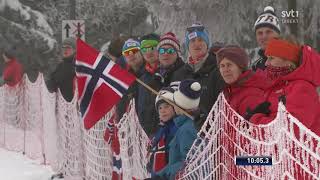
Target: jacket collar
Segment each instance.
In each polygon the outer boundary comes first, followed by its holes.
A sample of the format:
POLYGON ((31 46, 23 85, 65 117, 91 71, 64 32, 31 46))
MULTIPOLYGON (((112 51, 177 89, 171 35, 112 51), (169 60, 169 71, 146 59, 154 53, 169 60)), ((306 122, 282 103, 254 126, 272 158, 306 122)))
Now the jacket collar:
POLYGON ((180 127, 184 124, 189 121, 191 121, 193 120, 188 117, 184 115, 180 115, 174 119, 174 121, 175 125, 179 128, 180 127))
POLYGON ((206 58, 204 63, 200 69, 196 72, 194 72, 193 68, 189 65, 191 64, 186 63, 184 67, 185 67, 187 71, 194 73, 202 74, 209 73, 213 69, 217 67, 216 59, 215 55, 214 55, 210 53, 209 52, 209 56, 206 58))

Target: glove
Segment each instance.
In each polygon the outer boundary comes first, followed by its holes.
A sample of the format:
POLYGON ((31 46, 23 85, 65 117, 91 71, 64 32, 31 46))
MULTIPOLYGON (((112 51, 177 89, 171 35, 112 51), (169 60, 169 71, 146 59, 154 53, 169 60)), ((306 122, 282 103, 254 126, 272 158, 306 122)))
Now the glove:
POLYGON ((155 80, 162 83, 163 85, 164 81, 164 77, 159 73, 155 73, 154 76, 154 80, 155 80))
POLYGON ((252 110, 250 110, 249 106, 246 111, 245 119, 250 120, 250 119, 253 115, 257 113, 261 113, 267 115, 267 117, 270 113, 271 112, 269 108, 271 104, 270 102, 267 101, 263 102, 259 104, 252 110))

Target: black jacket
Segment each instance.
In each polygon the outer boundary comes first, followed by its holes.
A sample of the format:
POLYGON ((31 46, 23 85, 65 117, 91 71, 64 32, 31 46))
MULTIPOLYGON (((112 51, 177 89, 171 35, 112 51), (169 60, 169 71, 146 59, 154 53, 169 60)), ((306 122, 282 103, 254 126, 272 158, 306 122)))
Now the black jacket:
MULTIPOLYGON (((138 116, 141 124, 148 136, 152 135, 156 130, 157 126, 159 122, 159 116, 157 111, 155 107, 155 101, 156 95, 144 87, 140 85, 139 88, 139 95, 138 100, 139 98, 138 111, 138 116)), ((172 67, 167 70, 163 75, 160 75, 159 68, 155 74, 150 74, 149 72, 145 71, 145 73, 140 77, 140 81, 141 80, 155 90, 158 91, 162 88, 170 85, 171 79, 174 72, 184 64, 182 60, 179 58, 172 67)))
MULTIPOLYGON (((117 112, 118 120, 120 120, 125 112, 126 112, 126 109, 129 104, 130 100, 134 98, 135 100, 135 108, 138 115, 139 105, 139 86, 141 86, 136 80, 129 88, 126 93, 127 94, 124 94, 117 105, 116 110, 117 112)), ((138 78, 139 78, 145 73, 144 66, 145 65, 141 65, 140 70, 139 68, 138 72, 134 72, 133 70, 128 70, 129 72, 133 74, 138 78)))
POLYGON ((257 69, 265 70, 266 66, 265 64, 267 60, 267 58, 264 53, 264 50, 260 49, 258 52, 259 58, 253 63, 252 68, 253 71, 257 71, 257 69))
POLYGON ((195 73, 192 68, 189 64, 186 64, 180 68, 174 73, 172 78, 172 82, 177 81, 181 81, 185 79, 193 79, 197 81, 201 84, 202 88, 202 93, 200 97, 200 105, 199 103, 200 111, 200 116, 195 123, 198 129, 200 129, 206 119, 206 118, 217 98, 219 94, 222 90, 224 86, 224 82, 221 76, 217 67, 216 58, 213 54, 209 54, 202 67, 195 73))
POLYGON ((161 88, 170 86, 171 81, 172 83, 173 74, 180 68, 185 64, 182 60, 183 59, 179 58, 177 60, 172 67, 168 68, 169 69, 164 72, 160 72, 160 67, 157 71, 153 77, 153 81, 150 82, 151 87, 152 87, 158 91, 161 89, 161 88))
POLYGON ((50 76, 48 81, 47 82, 47 86, 49 91, 57 91, 58 87, 60 90, 62 95, 65 99, 65 100, 69 102, 72 101, 74 95, 73 88, 73 82, 75 75, 74 57, 70 57, 65 59, 59 64, 55 70, 50 76))

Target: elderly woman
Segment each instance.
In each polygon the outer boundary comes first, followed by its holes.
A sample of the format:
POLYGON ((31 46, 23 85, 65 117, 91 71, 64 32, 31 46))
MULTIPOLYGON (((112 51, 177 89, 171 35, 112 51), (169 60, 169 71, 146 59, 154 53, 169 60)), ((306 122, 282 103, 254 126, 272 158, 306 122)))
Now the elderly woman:
POLYGON ((264 88, 266 88, 266 83, 262 80, 266 78, 260 73, 255 73, 252 71, 247 69, 249 61, 249 58, 245 50, 237 46, 227 46, 221 49, 217 53, 217 63, 222 77, 227 85, 225 87, 223 92, 228 102, 233 109, 242 116, 246 118, 248 109, 255 109, 253 111, 267 114, 269 113, 268 109, 262 107, 268 107, 269 102, 263 102, 264 88), (263 110, 266 109, 266 111, 263 110))
POLYGON ((320 65, 320 56, 308 46, 301 46, 292 40, 278 39, 271 39, 266 48, 265 54, 267 55, 268 59, 266 63, 267 68, 266 69, 267 77, 271 80, 272 84, 265 90, 265 100, 271 103, 270 110, 271 112, 269 116, 258 113, 252 115, 250 121, 257 124, 265 124, 271 122, 276 117, 278 105, 278 100, 281 99, 284 103, 288 111, 308 128, 318 135, 320 135, 320 104, 316 88, 319 86, 320 80, 320 75, 319 71, 320 65))

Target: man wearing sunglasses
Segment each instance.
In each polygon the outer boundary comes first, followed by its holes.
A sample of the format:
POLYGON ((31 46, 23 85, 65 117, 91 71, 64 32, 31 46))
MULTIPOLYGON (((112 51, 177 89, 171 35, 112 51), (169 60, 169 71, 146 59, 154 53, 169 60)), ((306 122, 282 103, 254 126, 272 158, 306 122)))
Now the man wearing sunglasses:
MULTIPOLYGON (((141 42, 140 49, 141 52, 145 61, 145 73, 139 78, 145 83, 152 87, 151 82, 153 79, 154 75, 158 68, 159 64, 157 46, 159 42, 160 36, 154 33, 153 33, 142 36, 140 39, 141 42)), ((139 94, 138 115, 141 125, 145 131, 148 136, 150 136, 152 132, 156 131, 158 118, 157 113, 154 106, 155 102, 156 95, 149 90, 142 86, 139 86, 139 94)))
MULTIPOLYGON (((128 39, 124 44, 122 48, 122 54, 126 60, 127 66, 128 71, 133 74, 138 78, 139 78, 145 73, 144 64, 144 60, 141 54, 140 49, 140 43, 137 41, 133 39, 128 39)), ((122 118, 122 117, 126 110, 126 108, 132 98, 136 99, 135 100, 135 106, 137 113, 139 110, 139 92, 138 90, 141 85, 136 82, 134 84, 130 86, 127 92, 121 99, 117 106, 117 115, 119 119, 122 118)))
POLYGON ((175 34, 171 32, 168 32, 161 36, 160 41, 157 47, 158 52, 159 54, 159 58, 160 66, 157 71, 155 75, 155 79, 156 83, 154 86, 157 90, 159 90, 163 87, 168 87, 172 81, 172 77, 174 72, 178 69, 184 65, 184 63, 181 57, 180 52, 180 44, 178 39, 177 39, 175 34))
POLYGON ((209 53, 210 46, 210 42, 207 30, 205 28, 202 24, 196 23, 186 29, 186 34, 185 38, 186 42, 186 47, 188 51, 189 56, 186 64, 180 68, 174 73, 172 81, 181 81, 185 79, 193 79, 197 81, 201 84, 202 88, 202 92, 199 105, 200 109, 199 115, 195 123, 198 129, 200 129, 213 105, 217 98, 223 87, 224 83, 217 68, 215 55, 213 53, 209 53))

